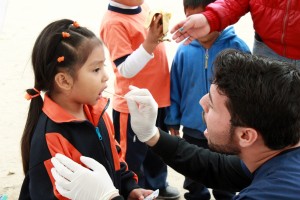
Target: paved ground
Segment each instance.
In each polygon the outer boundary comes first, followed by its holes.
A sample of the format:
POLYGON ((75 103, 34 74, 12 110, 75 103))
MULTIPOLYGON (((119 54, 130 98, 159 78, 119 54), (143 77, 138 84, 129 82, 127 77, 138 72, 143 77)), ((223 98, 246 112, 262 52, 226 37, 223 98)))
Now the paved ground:
POLYGON ((168 174, 169 172, 168 181, 170 185, 175 187, 180 191, 181 195, 180 200, 184 200, 183 195, 184 194, 186 190, 185 191, 182 187, 184 179, 184 176, 183 176, 172 169, 173 168, 168 168, 168 174))

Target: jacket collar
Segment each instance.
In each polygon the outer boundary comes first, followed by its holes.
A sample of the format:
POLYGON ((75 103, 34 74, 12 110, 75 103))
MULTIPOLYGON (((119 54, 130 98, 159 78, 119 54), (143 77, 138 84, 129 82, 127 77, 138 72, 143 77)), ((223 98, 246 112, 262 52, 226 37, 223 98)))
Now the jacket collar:
MULTIPOLYGON (((80 122, 85 121, 75 117, 69 113, 63 108, 55 102, 49 97, 47 93, 46 93, 44 98, 44 102, 42 110, 50 119, 57 123, 70 122, 80 122)), ((107 108, 109 103, 109 99, 103 98, 101 98, 95 106, 84 105, 84 111, 88 119, 92 124, 97 125, 101 116, 107 108)))

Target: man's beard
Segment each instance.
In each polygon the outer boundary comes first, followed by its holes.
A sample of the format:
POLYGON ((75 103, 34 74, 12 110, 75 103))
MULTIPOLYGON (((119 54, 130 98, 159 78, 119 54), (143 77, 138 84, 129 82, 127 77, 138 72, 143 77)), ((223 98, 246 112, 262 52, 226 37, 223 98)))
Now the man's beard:
POLYGON ((236 155, 240 154, 241 151, 234 136, 236 135, 234 134, 235 128, 232 126, 231 125, 229 132, 230 137, 226 144, 215 144, 210 142, 208 143, 209 149, 215 152, 217 152, 229 155, 236 155))

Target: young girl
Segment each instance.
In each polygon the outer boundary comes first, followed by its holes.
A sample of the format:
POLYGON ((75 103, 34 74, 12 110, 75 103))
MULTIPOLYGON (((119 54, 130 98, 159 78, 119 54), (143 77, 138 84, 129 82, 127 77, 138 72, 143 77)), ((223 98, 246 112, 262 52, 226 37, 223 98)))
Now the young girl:
POLYGON ((34 88, 27 90, 26 98, 31 101, 27 120, 21 142, 22 159, 25 176, 19 199, 64 199, 56 189, 54 180, 51 174, 52 164, 50 160, 58 152, 81 164, 80 155, 92 157, 103 165, 109 174, 115 186, 125 198, 137 199, 152 192, 138 188, 136 175, 127 169, 126 163, 119 156, 122 151, 113 137, 114 128, 109 117, 105 111, 110 101, 100 96, 107 85, 108 76, 104 69, 104 63, 105 59, 103 46, 99 39, 90 31, 77 23, 67 19, 51 22, 39 35, 35 43, 32 54, 32 64, 35 77, 34 88), (43 99, 40 94, 41 90, 46 93, 43 99))

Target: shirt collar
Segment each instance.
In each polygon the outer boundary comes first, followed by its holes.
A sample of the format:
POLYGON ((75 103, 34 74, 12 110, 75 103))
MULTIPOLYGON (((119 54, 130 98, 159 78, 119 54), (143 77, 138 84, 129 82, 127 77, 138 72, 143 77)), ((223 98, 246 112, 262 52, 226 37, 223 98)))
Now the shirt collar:
POLYGON ((141 7, 139 6, 131 7, 127 6, 111 1, 108 7, 108 10, 119 13, 123 14, 132 15, 139 14, 141 11, 141 7))

